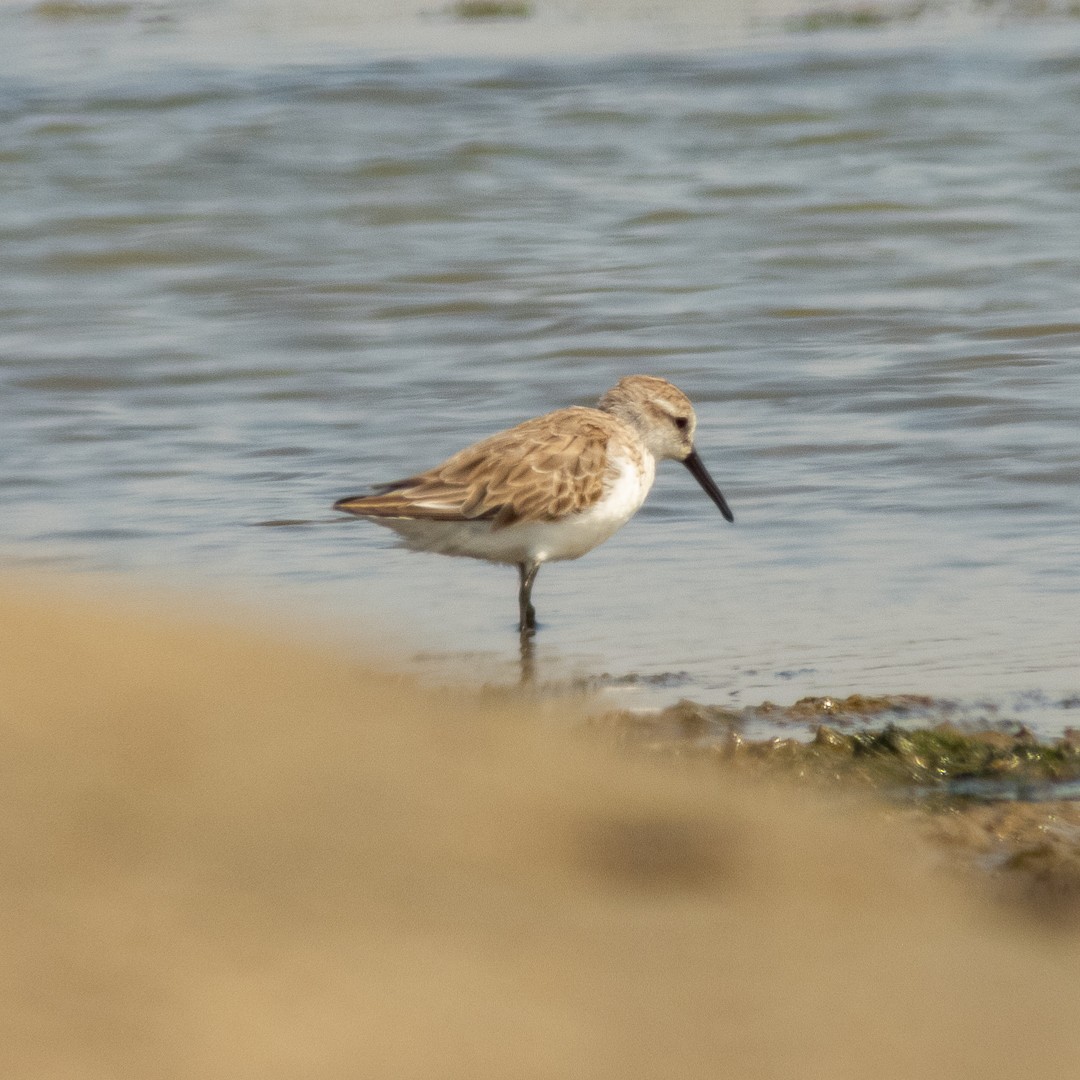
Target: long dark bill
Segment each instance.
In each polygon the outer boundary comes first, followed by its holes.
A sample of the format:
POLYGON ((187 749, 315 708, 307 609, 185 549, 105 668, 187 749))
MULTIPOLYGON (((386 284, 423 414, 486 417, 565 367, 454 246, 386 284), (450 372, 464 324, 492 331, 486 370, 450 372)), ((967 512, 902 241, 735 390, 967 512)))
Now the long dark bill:
POLYGON ((692 450, 683 463, 716 505, 725 519, 729 522, 734 522, 734 516, 722 494, 695 450, 692 450))

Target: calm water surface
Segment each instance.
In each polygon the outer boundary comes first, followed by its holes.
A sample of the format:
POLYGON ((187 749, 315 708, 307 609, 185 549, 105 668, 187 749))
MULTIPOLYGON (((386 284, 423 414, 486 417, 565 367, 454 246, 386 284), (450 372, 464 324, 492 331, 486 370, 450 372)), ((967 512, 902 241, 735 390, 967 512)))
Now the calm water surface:
POLYGON ((538 580, 540 678, 605 677, 638 704, 678 698, 744 705, 817 693, 916 692, 987 703, 1051 730, 1080 721, 1080 37, 1072 27, 995 32, 933 44, 857 36, 654 56, 393 57, 343 50, 297 62, 203 62, 172 43, 164 55, 131 20, 48 21, 0 10, 0 546, 8 562, 113 570, 258 600, 272 623, 315 611, 358 638, 391 639, 421 670, 510 679, 517 655, 514 570, 396 550, 388 532, 331 514, 332 499, 433 464, 468 441, 557 406, 590 402, 624 373, 649 372, 672 379, 699 404, 699 449, 737 514, 730 528, 680 467, 666 465, 643 512, 613 540, 579 562, 545 567, 538 580))

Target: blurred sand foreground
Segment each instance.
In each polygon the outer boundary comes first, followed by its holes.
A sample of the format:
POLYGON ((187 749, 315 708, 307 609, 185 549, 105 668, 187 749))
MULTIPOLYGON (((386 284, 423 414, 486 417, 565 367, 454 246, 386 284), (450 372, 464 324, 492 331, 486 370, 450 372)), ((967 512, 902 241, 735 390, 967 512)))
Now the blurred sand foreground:
POLYGON ((932 868, 914 836, 849 802, 835 806, 720 779, 713 771, 623 759, 570 734, 565 714, 423 691, 339 656, 270 641, 254 633, 71 596, 53 587, 0 586, 0 719, 3 729, 0 788, 0 1076, 15 1080, 285 1078, 785 1078, 1067 1078, 1080 1076, 1076 938, 1030 928, 932 868))

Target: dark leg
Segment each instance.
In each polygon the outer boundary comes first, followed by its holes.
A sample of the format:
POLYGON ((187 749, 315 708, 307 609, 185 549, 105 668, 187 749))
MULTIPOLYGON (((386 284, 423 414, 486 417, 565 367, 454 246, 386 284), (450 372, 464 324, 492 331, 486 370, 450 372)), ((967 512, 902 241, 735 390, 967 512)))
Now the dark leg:
POLYGON ((531 593, 533 584, 539 568, 540 563, 524 564, 518 564, 520 584, 519 591, 519 629, 522 635, 533 635, 536 630, 536 619, 535 610, 531 602, 531 593))

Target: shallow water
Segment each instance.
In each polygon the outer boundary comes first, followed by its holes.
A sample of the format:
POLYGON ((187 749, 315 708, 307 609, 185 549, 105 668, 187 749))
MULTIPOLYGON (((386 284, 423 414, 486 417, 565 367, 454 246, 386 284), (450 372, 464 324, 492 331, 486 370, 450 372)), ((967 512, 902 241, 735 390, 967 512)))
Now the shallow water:
POLYGON ((1051 731, 1078 717, 1077 602, 1080 589, 1080 36, 1073 25, 987 31, 935 42, 889 36, 795 37, 694 52, 458 58, 434 50, 389 56, 352 47, 222 57, 180 23, 134 17, 53 20, 0 8, 0 431, 0 543, 9 560, 121 571, 263 599, 271 620, 315 610, 355 635, 393 641, 423 670, 505 680, 517 670, 514 571, 397 550, 385 531, 331 515, 334 498, 430 465, 473 439, 554 407, 591 401, 621 375, 639 371, 670 377, 698 403, 700 451, 737 515, 729 528, 683 470, 668 464, 642 513, 609 543, 579 562, 546 567, 538 578, 537 678, 598 680, 643 705, 678 697, 741 705, 819 693, 915 692, 970 701, 1051 731))

